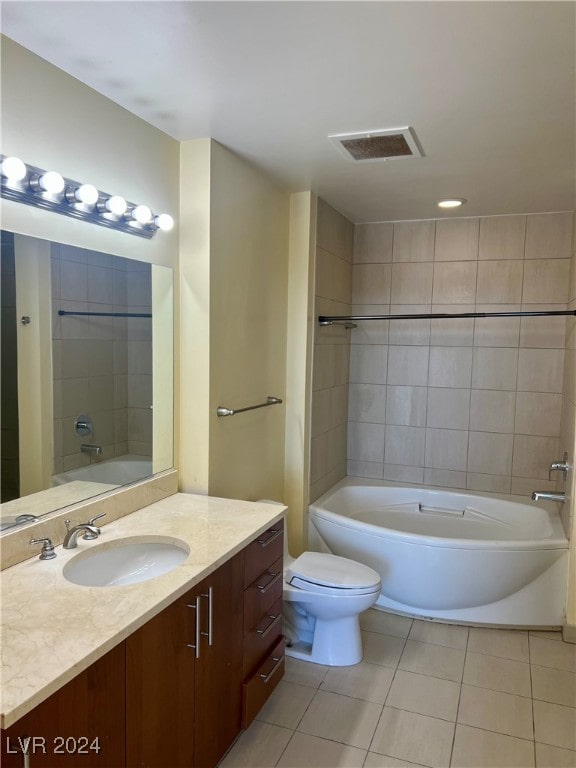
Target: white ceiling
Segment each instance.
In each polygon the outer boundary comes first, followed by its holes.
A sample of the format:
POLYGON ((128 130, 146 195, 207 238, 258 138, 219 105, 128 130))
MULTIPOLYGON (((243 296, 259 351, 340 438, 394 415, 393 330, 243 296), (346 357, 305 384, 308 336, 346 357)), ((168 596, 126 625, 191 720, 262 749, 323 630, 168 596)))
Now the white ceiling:
POLYGON ((575 207, 575 2, 363 2, 355 0, 340 2, 160 2, 156 0, 78 2, 74 1, 2 2, 2 32, 160 129, 181 140, 210 136, 264 169, 292 191, 311 189, 355 222, 436 217, 442 215, 433 203, 441 197, 456 196, 469 200, 456 216, 571 210, 575 207), (344 158, 328 139, 328 134, 413 125, 426 156, 357 164, 344 158))

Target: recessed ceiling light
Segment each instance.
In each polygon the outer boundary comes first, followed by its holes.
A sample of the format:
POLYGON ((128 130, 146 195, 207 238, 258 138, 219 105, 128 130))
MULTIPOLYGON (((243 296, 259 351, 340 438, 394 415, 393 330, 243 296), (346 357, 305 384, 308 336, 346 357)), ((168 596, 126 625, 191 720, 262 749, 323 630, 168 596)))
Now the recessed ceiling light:
POLYGON ((436 205, 441 208, 455 208, 459 207, 467 202, 465 198, 451 198, 449 199, 444 199, 437 201, 436 205))

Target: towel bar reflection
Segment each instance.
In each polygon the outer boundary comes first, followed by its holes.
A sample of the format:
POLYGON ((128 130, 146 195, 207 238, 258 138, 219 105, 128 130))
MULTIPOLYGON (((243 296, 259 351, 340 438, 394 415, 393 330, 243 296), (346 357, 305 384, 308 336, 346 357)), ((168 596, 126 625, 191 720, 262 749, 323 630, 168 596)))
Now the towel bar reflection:
POLYGON ((236 414, 256 409, 278 404, 283 403, 282 399, 268 395, 266 402, 259 404, 238 409, 231 409, 221 406, 217 408, 217 416, 219 417, 232 416, 236 414))

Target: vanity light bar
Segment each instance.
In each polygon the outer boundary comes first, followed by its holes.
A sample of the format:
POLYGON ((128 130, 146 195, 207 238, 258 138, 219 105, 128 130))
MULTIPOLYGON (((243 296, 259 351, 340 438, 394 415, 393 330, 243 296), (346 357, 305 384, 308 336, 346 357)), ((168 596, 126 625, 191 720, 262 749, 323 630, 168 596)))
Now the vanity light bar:
POLYGON ((25 163, 18 158, 0 155, 1 197, 48 210, 134 235, 149 239, 153 237, 157 230, 169 231, 174 227, 174 221, 169 214, 161 214, 155 215, 148 206, 130 202, 121 197, 100 191, 92 185, 79 182, 62 176, 57 172, 45 170, 25 163))

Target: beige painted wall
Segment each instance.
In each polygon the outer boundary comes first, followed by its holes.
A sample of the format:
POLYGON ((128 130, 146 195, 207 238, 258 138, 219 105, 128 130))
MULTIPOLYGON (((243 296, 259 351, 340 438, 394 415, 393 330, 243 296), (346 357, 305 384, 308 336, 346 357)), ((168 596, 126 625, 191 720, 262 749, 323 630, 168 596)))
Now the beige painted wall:
POLYGON ((285 398, 289 195, 251 165, 214 141, 201 140, 183 143, 181 156, 182 246, 181 277, 182 291, 181 388, 182 392, 181 487, 186 490, 247 499, 270 498, 282 500, 284 488, 284 464, 285 404, 224 418, 216 417, 216 407, 240 408, 265 401, 268 395, 285 398))

